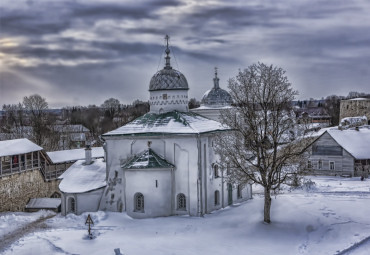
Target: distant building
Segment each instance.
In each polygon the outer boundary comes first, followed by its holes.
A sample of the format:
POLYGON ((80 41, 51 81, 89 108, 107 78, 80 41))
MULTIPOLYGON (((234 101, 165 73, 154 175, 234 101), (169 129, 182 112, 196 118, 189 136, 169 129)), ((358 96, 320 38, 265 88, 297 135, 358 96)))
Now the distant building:
POLYGON ((310 156, 306 166, 307 170, 317 174, 330 175, 341 175, 360 176, 364 174, 368 175, 370 168, 370 126, 364 126, 356 128, 344 130, 334 129, 327 130, 312 143, 306 150, 306 151, 310 156))
POLYGON ((213 120, 220 121, 220 113, 222 109, 231 108, 233 103, 232 98, 229 93, 225 90, 221 89, 219 85, 219 79, 217 76, 217 68, 215 68, 215 76, 213 80, 214 82, 213 88, 205 92, 202 98, 200 107, 190 110, 193 112, 201 115, 213 120))
POLYGON ((102 135, 105 141, 106 159, 104 163, 99 160, 90 161, 88 154, 85 161, 78 161, 61 176, 62 180, 59 187, 62 192, 62 214, 75 213, 79 214, 85 211, 102 210, 121 212, 125 211, 130 216, 136 218, 144 218, 177 215, 199 216, 213 211, 251 198, 252 194, 250 183, 227 183, 228 169, 222 169, 218 162, 219 156, 215 154, 213 142, 216 134, 231 131, 218 122, 202 116, 188 110, 188 93, 189 87, 185 76, 180 72, 172 68, 170 64, 170 51, 167 44, 165 62, 165 67, 153 76, 149 84, 150 98, 150 112, 119 128, 102 135))
POLYGON ((340 105, 340 120, 347 117, 351 117, 366 116, 368 121, 367 125, 370 125, 370 98, 356 98, 352 99, 346 100, 341 100, 340 105))

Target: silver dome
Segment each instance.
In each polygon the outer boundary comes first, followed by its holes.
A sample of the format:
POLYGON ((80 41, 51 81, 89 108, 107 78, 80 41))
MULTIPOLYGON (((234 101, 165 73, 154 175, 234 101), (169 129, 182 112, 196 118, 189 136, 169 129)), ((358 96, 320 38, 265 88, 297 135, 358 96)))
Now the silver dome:
POLYGON ((187 81, 185 77, 182 73, 177 70, 171 68, 167 68, 167 65, 165 68, 159 71, 152 77, 150 82, 149 91, 162 90, 187 90, 189 89, 187 81))
POLYGON ((164 90, 187 90, 189 89, 187 81, 185 77, 182 73, 177 70, 173 69, 170 64, 170 55, 169 57, 170 51, 168 41, 169 41, 169 37, 170 36, 166 35, 167 46, 165 51, 166 55, 165 60, 166 61, 165 66, 162 70, 158 71, 151 79, 149 87, 149 91, 164 90))
POLYGON ((224 106, 231 105, 233 102, 232 98, 228 92, 224 90, 219 87, 219 79, 217 76, 217 67, 215 70, 214 87, 210 90, 207 91, 203 96, 201 100, 201 105, 210 106, 224 106))
POLYGON ((208 105, 210 106, 215 105, 219 105, 223 106, 227 105, 231 105, 233 101, 232 102, 232 98, 228 92, 220 88, 211 88, 213 89, 209 90, 206 92, 201 100, 201 104, 204 105, 208 105))

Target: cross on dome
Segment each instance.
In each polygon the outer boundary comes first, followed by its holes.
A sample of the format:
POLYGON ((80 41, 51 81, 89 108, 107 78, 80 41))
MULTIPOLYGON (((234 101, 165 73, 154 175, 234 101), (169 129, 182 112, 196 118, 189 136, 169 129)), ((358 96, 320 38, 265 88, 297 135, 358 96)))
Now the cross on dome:
POLYGON ((219 88, 219 78, 217 76, 218 72, 217 74, 218 69, 219 68, 215 67, 215 78, 213 79, 214 81, 214 88, 217 89, 219 88))
POLYGON ((166 54, 165 61, 166 59, 165 69, 172 69, 171 65, 170 64, 170 55, 169 57, 170 52, 169 45, 169 41, 170 37, 167 35, 165 36, 166 44, 166 48, 165 52, 166 54))

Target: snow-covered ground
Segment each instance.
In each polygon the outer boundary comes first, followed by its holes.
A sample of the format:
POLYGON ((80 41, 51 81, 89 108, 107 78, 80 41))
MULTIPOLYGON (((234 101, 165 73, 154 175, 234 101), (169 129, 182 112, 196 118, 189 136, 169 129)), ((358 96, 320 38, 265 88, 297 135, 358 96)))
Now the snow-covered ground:
MULTIPOLYGON (((256 193, 253 199, 241 204, 217 211, 202 218, 182 216, 178 216, 149 219, 133 219, 122 213, 99 212, 90 213, 95 223, 93 230, 95 238, 91 240, 87 237, 87 228, 84 223, 88 214, 79 215, 69 215, 65 217, 58 215, 46 221, 50 228, 39 230, 23 237, 6 250, 5 254, 114 254, 114 249, 119 247, 122 254, 129 255, 154 254, 175 254, 182 255, 203 254, 343 254, 370 254, 370 178, 362 182, 359 178, 323 177, 309 177, 317 184, 309 189, 287 190, 273 199, 272 210, 272 224, 262 224, 263 197, 256 193)), ((25 214, 9 214, 0 214, 0 237, 4 227, 9 228, 12 224, 19 226, 26 222, 23 218, 25 214)), ((39 216, 35 213, 29 214, 30 222, 39 216)))

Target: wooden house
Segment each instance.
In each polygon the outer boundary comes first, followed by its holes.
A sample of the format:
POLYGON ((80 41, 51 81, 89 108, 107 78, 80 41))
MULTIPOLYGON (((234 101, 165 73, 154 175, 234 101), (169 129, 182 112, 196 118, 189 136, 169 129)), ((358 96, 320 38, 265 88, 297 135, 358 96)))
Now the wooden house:
POLYGON ((313 142, 305 151, 310 154, 306 166, 306 170, 315 174, 332 175, 366 176, 367 177, 370 170, 370 130, 369 126, 360 127, 346 130, 330 129, 326 131, 313 142))

